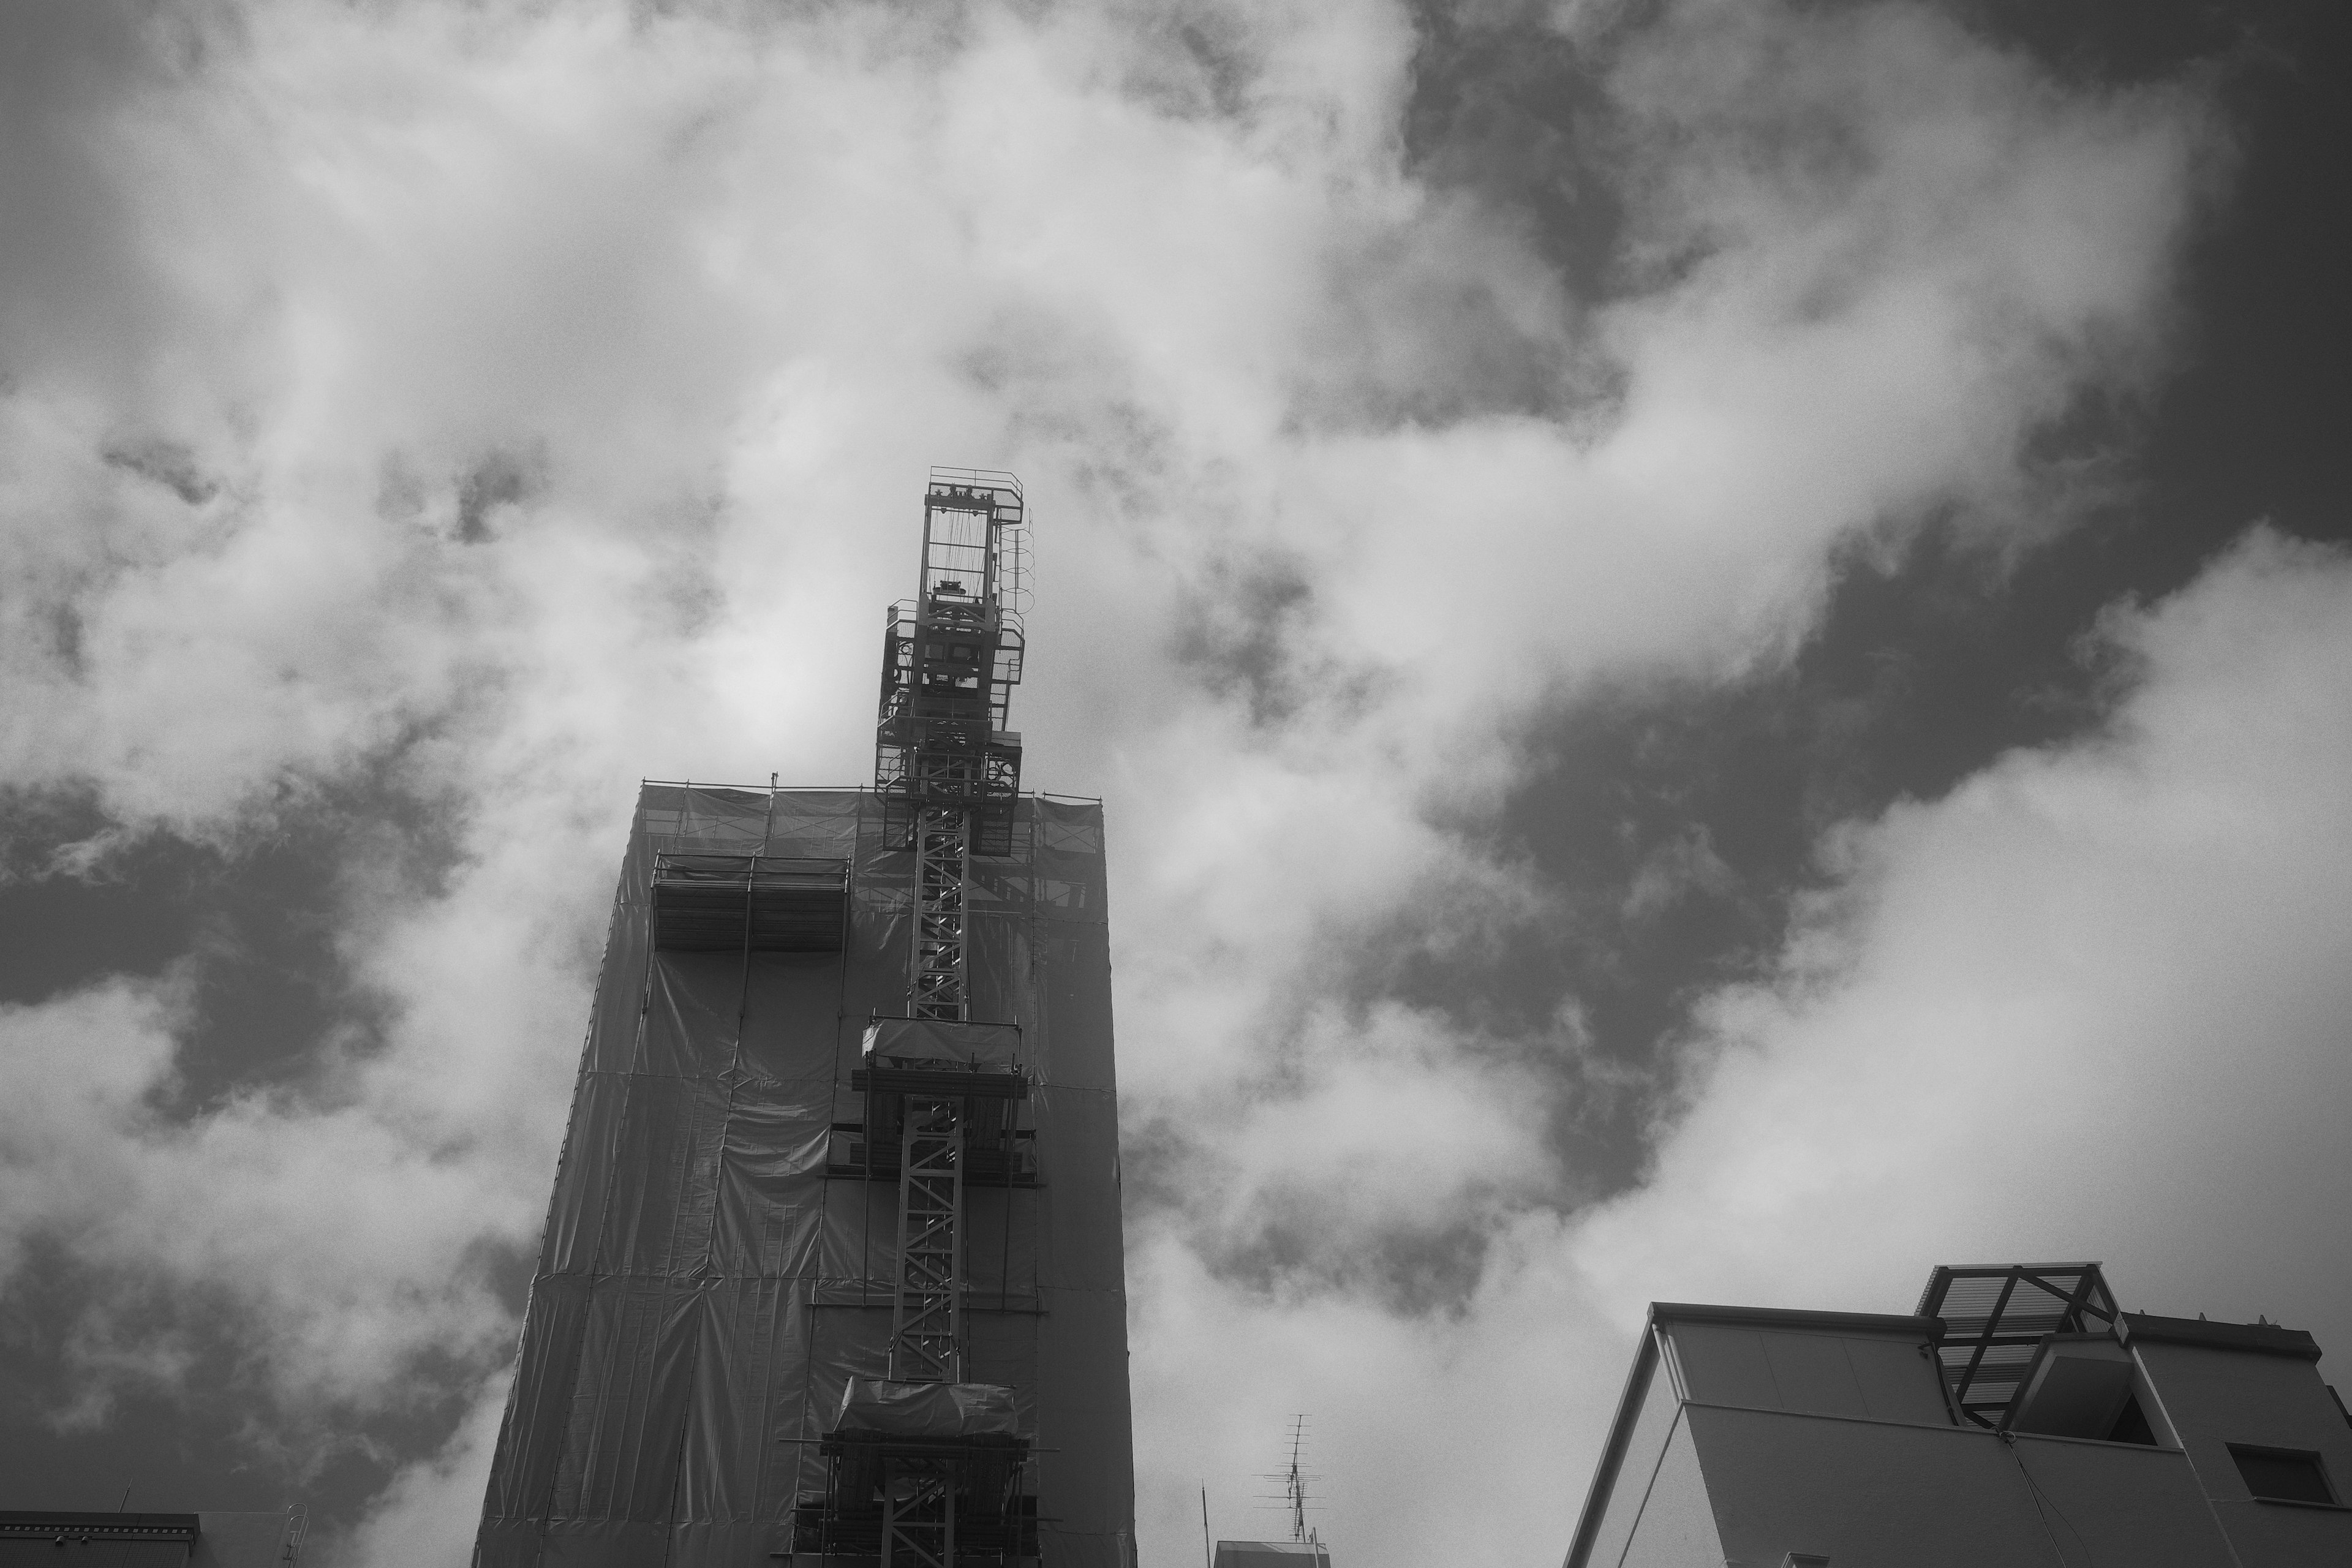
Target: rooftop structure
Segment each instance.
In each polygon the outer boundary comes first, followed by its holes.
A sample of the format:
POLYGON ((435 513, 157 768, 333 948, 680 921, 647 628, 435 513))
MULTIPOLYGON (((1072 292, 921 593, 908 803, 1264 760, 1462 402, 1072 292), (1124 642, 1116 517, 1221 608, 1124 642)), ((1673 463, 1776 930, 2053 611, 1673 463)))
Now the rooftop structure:
POLYGON ((1252 1542, 1219 1541, 1215 1546, 1212 1568, 1329 1568, 1331 1558, 1328 1550, 1318 1541, 1252 1542))
POLYGON ((1132 1568, 1132 1479, 1100 804, 1022 793, 1009 691, 1021 677, 1024 497, 1011 475, 935 469, 925 492, 919 596, 887 613, 872 786, 816 791, 647 783, 641 793, 476 1554, 483 1568, 530 1565, 1042 1565, 1132 1568))
POLYGON ((1993 1563, 2021 1568, 2305 1568, 2352 1562, 2352 1420, 2316 1371, 2321 1349, 2302 1331, 2120 1312, 2096 1263, 1937 1268, 1914 1315, 1885 1315, 1655 1303, 1565 1564, 1569 1568, 1726 1563, 1743 1568, 1972 1568, 1993 1563))
POLYGON ((282 1511, 118 1512, 46 1510, 0 1510, 0 1568, 55 1568, 61 1563, 100 1563, 121 1568, 281 1568, 300 1559, 307 1516, 299 1507, 282 1511))
MULTIPOLYGON (((1319 1532, 1307 1523, 1309 1482, 1320 1479, 1307 1473, 1301 1466, 1307 1419, 1303 1414, 1294 1418, 1289 1434, 1286 1468, 1260 1478, 1283 1485, 1281 1504, 1290 1517, 1291 1539, 1281 1541, 1218 1541, 1215 1545, 1210 1568, 1330 1568, 1330 1550, 1319 1540, 1319 1532)), ((1206 1492, 1203 1489, 1203 1525, 1206 1531, 1206 1492)))

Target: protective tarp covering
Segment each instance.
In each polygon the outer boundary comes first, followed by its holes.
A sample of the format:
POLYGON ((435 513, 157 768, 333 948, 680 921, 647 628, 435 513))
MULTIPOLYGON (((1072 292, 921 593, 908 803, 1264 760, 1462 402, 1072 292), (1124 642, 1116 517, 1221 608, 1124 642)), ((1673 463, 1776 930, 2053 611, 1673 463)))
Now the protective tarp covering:
POLYGON ((1021 1067, 1022 1031, 1017 1026, 911 1018, 883 1018, 867 1025, 862 1049, 869 1061, 877 1060, 908 1065, 943 1064, 971 1069, 1013 1071, 1021 1067))
POLYGON ((1013 1388, 998 1384, 898 1382, 885 1379, 852 1377, 847 1383, 835 1428, 837 1433, 903 1437, 950 1438, 981 1436, 1022 1436, 1013 1388))
MULTIPOLYGON (((907 1011, 913 856, 887 847, 870 793, 646 785, 629 845, 479 1535, 480 1568, 583 1565, 762 1568, 793 1545, 793 1516, 826 1497, 825 1440, 856 1381, 887 1377, 897 1249, 896 1131, 886 1161, 856 1160, 868 1108, 856 1088, 867 1020, 907 1011), (655 879, 662 859, 698 855, 846 862, 846 917, 837 952, 668 949, 654 940, 655 879)), ((1129 1568, 1133 1503, 1117 1133, 1100 806, 1028 796, 1020 802, 1009 855, 974 859, 965 914, 973 1016, 1015 1021, 1028 1098, 991 1100, 1008 1152, 972 1158, 965 1184, 964 1378, 1008 1390, 1014 1431, 1035 1441, 1028 1463, 1042 1563, 1054 1568, 1129 1568)))

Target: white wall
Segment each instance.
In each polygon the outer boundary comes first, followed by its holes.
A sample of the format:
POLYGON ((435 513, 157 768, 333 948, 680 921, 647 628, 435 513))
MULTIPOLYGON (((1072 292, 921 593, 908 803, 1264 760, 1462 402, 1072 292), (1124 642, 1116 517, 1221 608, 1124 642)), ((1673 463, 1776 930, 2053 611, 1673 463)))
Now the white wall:
POLYGON ((1739 1324, 1671 1321, 1664 1325, 1686 1397, 1700 1403, 1941 1426, 1950 1425, 1933 1362, 1920 1352, 1921 1340, 1911 1334, 1786 1329, 1739 1324))
POLYGON ((2319 1452, 2339 1499, 2352 1500, 2352 1427, 2329 1394, 2315 1363, 2294 1358, 2135 1340, 2132 1348, 2189 1455, 2200 1480, 2249 1568, 2296 1568, 2313 1563, 2352 1563, 2352 1513, 2253 1501, 2226 1448, 2230 1442, 2319 1452))
POLYGON ((1723 1561, 1736 1568, 1777 1568, 1788 1551, 1826 1553, 1835 1568, 2081 1568, 2086 1545, 2094 1563, 2128 1563, 2133 1568, 2236 1568, 2182 1454, 2140 1446, 2022 1437, 2013 1447, 1981 1430, 1691 1405, 1685 1409, 1722 1539, 1723 1561))

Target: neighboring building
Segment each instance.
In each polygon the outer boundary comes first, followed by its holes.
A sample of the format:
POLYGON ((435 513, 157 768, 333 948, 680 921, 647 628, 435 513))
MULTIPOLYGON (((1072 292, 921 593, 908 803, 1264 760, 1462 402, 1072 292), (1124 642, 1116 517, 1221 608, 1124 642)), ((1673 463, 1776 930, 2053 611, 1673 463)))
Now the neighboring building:
POLYGON ((1913 1317, 1654 1303, 1565 1568, 2317 1568, 2352 1562, 2352 1421, 2316 1370, 2321 1349, 2302 1331, 2118 1312, 2095 1263, 1937 1268, 1913 1317))
POLYGON ((1318 1541, 1250 1542, 1217 1541, 1213 1558, 1213 1568, 1331 1568, 1330 1552, 1318 1541))
POLYGON ((298 1509, 281 1512, 218 1511, 187 1512, 0 1511, 0 1568, 279 1568, 299 1562, 305 1514, 298 1509))
POLYGON ((1101 805, 1019 793, 1020 737, 1004 727, 1006 689, 1018 676, 1016 489, 1006 477, 936 474, 928 493, 921 597, 887 616, 875 787, 806 791, 646 784, 638 803, 476 1552, 481 1568, 725 1568, 931 1563, 1131 1568, 1133 1489, 1101 805))

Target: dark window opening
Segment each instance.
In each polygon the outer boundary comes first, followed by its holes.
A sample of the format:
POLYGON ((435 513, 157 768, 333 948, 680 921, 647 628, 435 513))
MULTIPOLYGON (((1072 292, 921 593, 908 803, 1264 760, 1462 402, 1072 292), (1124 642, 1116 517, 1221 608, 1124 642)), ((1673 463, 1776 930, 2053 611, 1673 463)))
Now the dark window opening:
POLYGON ((2155 1446, 2157 1439, 2137 1396, 2127 1398, 2106 1437, 2108 1441, 2155 1446))
POLYGON ((2251 1492, 2258 1499, 2332 1505, 2336 1500, 2322 1466, 2320 1456, 2314 1452, 2230 1445, 2231 1455, 2251 1492))

